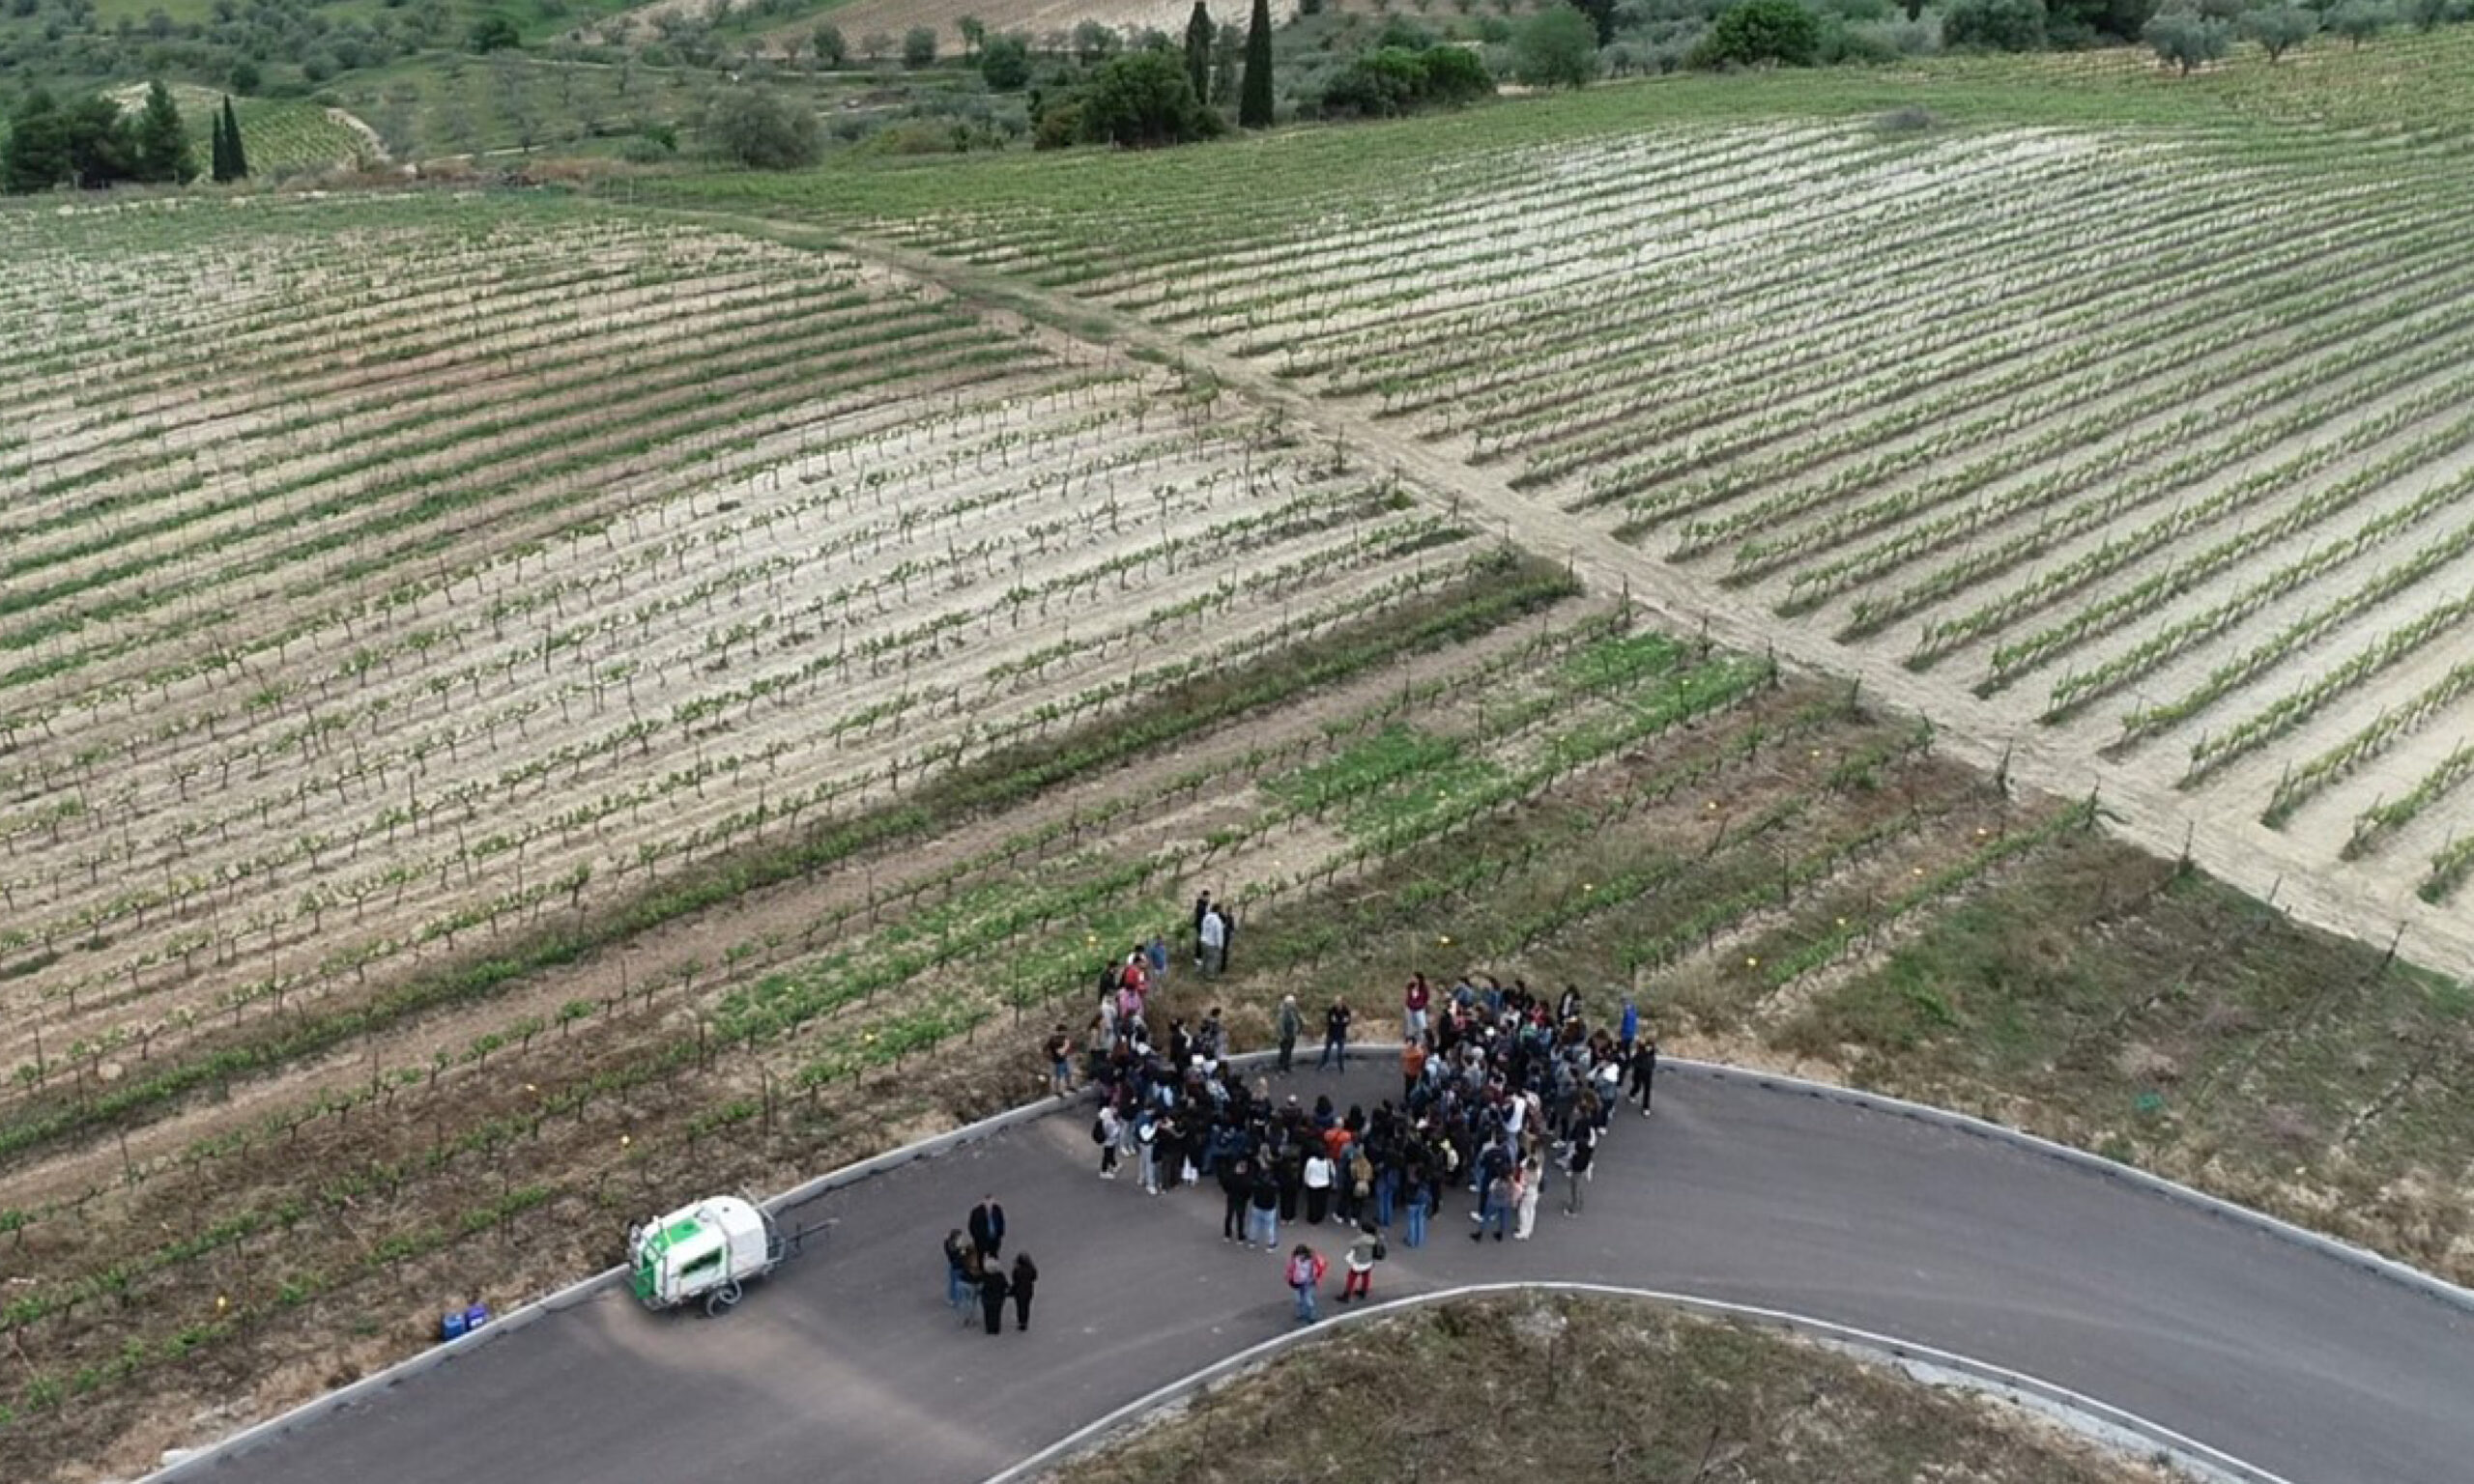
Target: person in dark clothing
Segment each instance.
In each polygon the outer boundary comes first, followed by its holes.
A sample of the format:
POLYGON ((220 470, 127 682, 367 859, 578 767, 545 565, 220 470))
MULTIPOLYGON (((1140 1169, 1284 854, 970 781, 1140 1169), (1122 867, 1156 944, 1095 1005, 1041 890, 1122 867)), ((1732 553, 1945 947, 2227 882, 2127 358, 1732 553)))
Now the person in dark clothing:
POLYGON ((995 1335, 1001 1332, 1003 1312, 1010 1288, 1005 1269, 992 1261, 986 1268, 980 1282, 980 1295, 986 1333, 995 1335))
POLYGON ((1038 1276, 1038 1270, 1027 1253, 1021 1253, 1015 1261, 1010 1277, 1010 1290, 1016 1312, 1018 1331, 1027 1330, 1027 1320, 1038 1276))
POLYGON ((995 1197, 992 1193, 970 1212, 968 1229, 973 1245, 982 1257, 992 1263, 999 1257, 1006 1228, 1003 1209, 995 1197))
POLYGON ((1343 1000, 1335 998, 1326 1014, 1326 1036, 1318 1065, 1319 1070, 1330 1065, 1337 1055, 1339 1070, 1345 1072, 1348 1034, 1352 1013, 1343 1000))
POLYGON ((1246 1212, 1252 1183, 1251 1163, 1241 1158, 1221 1163, 1217 1178, 1223 1192, 1224 1204, 1223 1241, 1246 1241, 1246 1212))
POLYGON ((1633 1053, 1628 1069, 1631 1078, 1630 1092, 1638 1097, 1643 1118, 1651 1115, 1653 1087, 1658 1053, 1654 1034, 1645 1031, 1633 1053))

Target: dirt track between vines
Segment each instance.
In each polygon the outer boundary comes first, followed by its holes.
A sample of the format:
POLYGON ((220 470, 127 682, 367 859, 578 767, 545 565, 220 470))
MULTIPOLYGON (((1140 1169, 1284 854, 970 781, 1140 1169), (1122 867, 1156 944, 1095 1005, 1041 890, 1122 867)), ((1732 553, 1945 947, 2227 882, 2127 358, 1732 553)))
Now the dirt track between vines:
POLYGON ((2280 834, 2215 801, 2182 795, 2172 785, 2182 773, 2168 748, 2149 747, 2117 763, 2101 758, 2081 730, 2055 734, 2036 728, 2032 707, 2015 696, 1983 700, 1954 679, 1912 671, 1887 656, 1838 643, 1822 632, 1780 621, 1709 576, 1684 571, 1544 500, 1518 492, 1497 471, 1466 463, 1459 447, 1418 438, 1370 414, 1366 402, 1316 399, 1243 357, 1165 331, 1102 303, 1039 288, 867 236, 842 233, 834 241, 855 256, 935 282, 995 312, 1027 306, 1050 318, 1041 334, 1060 343, 1075 339, 1056 325, 1105 325, 1117 340, 1189 368, 1399 471, 1408 480, 1537 555, 1565 561, 1595 590, 1620 592, 1668 626, 1755 652, 1768 650, 1793 668, 1857 680, 1865 696, 1929 718, 1951 755, 2039 788, 2076 798, 2094 792, 2114 834, 2168 858, 2187 853, 2212 873, 2315 926, 2376 944, 2396 940, 2404 956, 2448 973, 2474 973, 2474 920, 2415 899, 2410 870, 2394 861, 2383 877, 2358 867, 2347 881, 2326 878, 2337 842, 2311 831, 2280 834))

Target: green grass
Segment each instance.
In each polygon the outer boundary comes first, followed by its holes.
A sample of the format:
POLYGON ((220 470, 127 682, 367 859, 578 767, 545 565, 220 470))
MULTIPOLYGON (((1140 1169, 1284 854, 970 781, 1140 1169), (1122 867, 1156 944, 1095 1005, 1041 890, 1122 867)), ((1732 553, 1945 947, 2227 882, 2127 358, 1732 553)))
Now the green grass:
POLYGON ((1473 1479, 1827 1479, 1839 1484, 1905 1484, 1922 1478, 1963 1477, 1980 1484, 2163 1484, 2172 1476, 2150 1462, 2103 1450, 2025 1412, 1919 1383, 1894 1368, 1740 1323, 1700 1319, 1635 1299, 1542 1294, 1448 1301, 1332 1332, 1201 1395, 1181 1412, 1065 1465, 1054 1476, 1068 1484, 1232 1484, 1236 1481, 1473 1479), (1383 1405, 1376 1399, 1407 1397, 1417 1406, 1383 1405))

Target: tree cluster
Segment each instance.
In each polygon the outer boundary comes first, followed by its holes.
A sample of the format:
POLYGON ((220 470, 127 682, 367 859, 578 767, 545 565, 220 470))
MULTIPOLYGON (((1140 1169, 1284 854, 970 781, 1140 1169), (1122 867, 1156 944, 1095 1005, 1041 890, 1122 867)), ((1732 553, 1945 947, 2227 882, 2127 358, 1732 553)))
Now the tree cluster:
POLYGON ((1034 144, 1045 149, 1082 143, 1109 144, 1122 148, 1156 148, 1217 137, 1226 126, 1196 93, 1183 54, 1165 42, 1105 59, 1060 100, 1034 100, 1034 144))
POLYGON ((1321 104, 1327 118, 1392 118, 1434 107, 1456 107, 1496 93, 1494 77, 1478 54, 1456 45, 1417 47, 1394 45, 1377 48, 1352 61, 1325 85, 1321 104))
POLYGON ((96 95, 62 103, 39 87, 24 97, 12 113, 8 139, 0 149, 0 187, 11 193, 26 193, 65 186, 98 188, 123 182, 186 184, 198 174, 186 129, 169 90, 158 80, 150 85, 145 102, 133 119, 111 98, 96 95))
POLYGON ((1729 66, 1749 67, 1769 65, 1809 67, 1819 63, 1822 44, 1822 18, 1799 0, 1740 0, 1720 14, 1694 51, 1694 65, 1706 67, 1729 66))

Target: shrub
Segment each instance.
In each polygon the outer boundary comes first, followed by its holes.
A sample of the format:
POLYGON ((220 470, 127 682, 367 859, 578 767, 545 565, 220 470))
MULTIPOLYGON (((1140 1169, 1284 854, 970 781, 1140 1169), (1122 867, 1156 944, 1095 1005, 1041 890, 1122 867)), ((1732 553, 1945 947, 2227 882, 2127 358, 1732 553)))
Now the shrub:
POLYGON ((1801 67, 1813 66, 1820 58, 1822 29, 1819 17, 1798 0, 1741 0, 1720 14, 1695 54, 1701 66, 1755 66, 1769 64, 1801 67))
POLYGON ((902 60, 906 68, 921 69, 934 65, 937 56, 937 36, 934 27, 922 25, 906 29, 902 42, 902 60))
POLYGON ((1438 46, 1421 54, 1424 75, 1424 98, 1434 104, 1454 107, 1495 95, 1496 85, 1492 74, 1476 52, 1457 46, 1438 46))
POLYGON ((1359 56, 1324 85, 1320 108, 1327 117, 1388 118, 1411 111, 1423 100, 1426 72, 1420 53, 1401 48, 1383 46, 1359 56))
POLYGON ((718 151, 727 157, 751 168, 773 169, 800 168, 815 163, 821 151, 820 131, 815 115, 805 107, 791 107, 767 89, 740 86, 718 95, 708 109, 705 129, 718 151))
POLYGON ((1064 148, 1082 141, 1084 128, 1081 103, 1070 100, 1047 108, 1039 114, 1032 131, 1034 149, 1049 150, 1064 148))
POLYGON ((1018 92, 1027 84, 1032 71, 1028 42, 1018 33, 987 38, 981 48, 979 66, 982 78, 991 90, 998 92, 1018 92))
POLYGON ((2144 26, 2154 14, 2156 0, 2048 0, 2046 36, 2054 45, 2084 46, 2114 43, 2128 44, 2139 43, 2144 26))
POLYGON ((513 22, 503 15, 490 14, 483 16, 473 25, 468 38, 468 47, 472 52, 483 54, 519 45, 520 36, 513 22))
POLYGON ((1943 15, 1943 43, 1951 48, 2029 52, 2045 45, 2047 14, 2045 0, 1954 0, 1943 15))
POLYGON ((1596 28, 1589 17, 1568 4, 1551 3, 1528 18, 1515 30, 1512 50, 1515 75, 1526 85, 1549 88, 1560 85, 1582 87, 1595 76, 1598 43, 1596 28))

